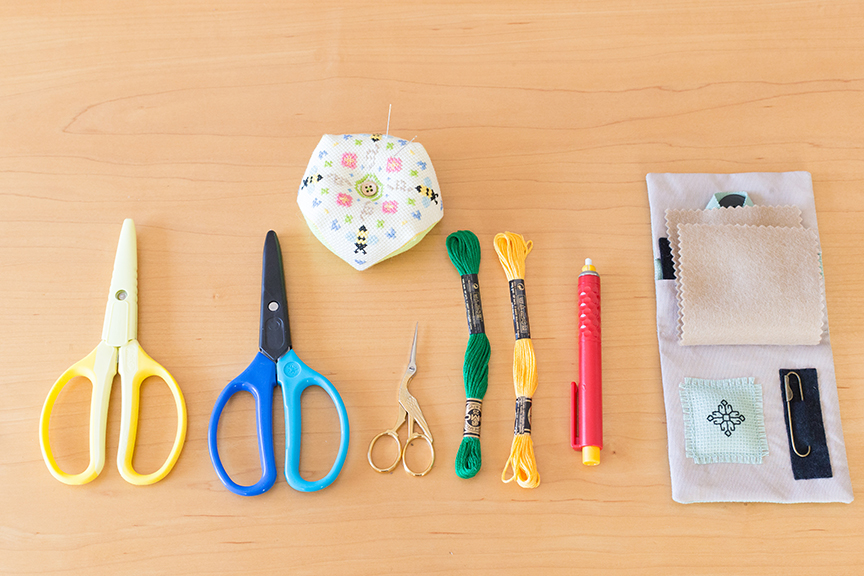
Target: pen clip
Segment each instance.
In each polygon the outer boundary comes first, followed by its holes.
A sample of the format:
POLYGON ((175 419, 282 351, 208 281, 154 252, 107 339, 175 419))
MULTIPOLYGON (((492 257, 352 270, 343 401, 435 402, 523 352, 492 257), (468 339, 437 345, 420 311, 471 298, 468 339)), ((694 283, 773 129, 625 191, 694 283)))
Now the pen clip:
POLYGON ((571 382, 571 447, 576 450, 581 450, 583 446, 582 441, 578 434, 579 427, 578 418, 579 407, 578 405, 579 401, 578 384, 575 382, 571 382))

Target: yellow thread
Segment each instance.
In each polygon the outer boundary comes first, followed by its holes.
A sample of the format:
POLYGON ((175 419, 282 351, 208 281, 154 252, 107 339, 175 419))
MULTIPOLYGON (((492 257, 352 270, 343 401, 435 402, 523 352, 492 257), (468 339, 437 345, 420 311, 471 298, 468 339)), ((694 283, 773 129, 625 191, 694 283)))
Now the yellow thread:
MULTIPOLYGON (((514 435, 510 456, 502 473, 502 482, 508 483, 514 480, 523 488, 535 488, 541 483, 536 464, 531 435, 527 433, 514 435), (512 474, 507 478, 508 470, 512 470, 512 474)), ((508 281, 525 278, 525 261, 534 246, 531 241, 526 242, 522 235, 506 232, 497 234, 494 239, 494 247, 507 277, 508 281)), ((537 386, 536 364, 533 346, 530 338, 521 338, 515 342, 513 373, 515 393, 517 398, 521 396, 533 397, 537 386)))

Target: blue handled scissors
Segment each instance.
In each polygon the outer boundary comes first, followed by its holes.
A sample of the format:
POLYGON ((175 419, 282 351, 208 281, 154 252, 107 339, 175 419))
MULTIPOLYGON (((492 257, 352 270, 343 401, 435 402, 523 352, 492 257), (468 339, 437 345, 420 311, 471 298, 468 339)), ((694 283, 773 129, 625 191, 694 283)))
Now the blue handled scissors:
POLYGON ((218 398, 210 419, 208 433, 208 446, 212 462, 221 481, 230 491, 243 496, 259 495, 270 489, 277 479, 273 440, 272 413, 273 390, 278 384, 282 389, 285 419, 285 477, 290 486, 298 491, 311 492, 326 488, 336 479, 344 463, 349 442, 349 424, 344 404, 338 392, 330 381, 304 364, 292 349, 281 251, 276 233, 272 230, 267 233, 264 247, 259 352, 248 367, 225 387, 218 398), (248 487, 233 482, 222 465, 217 446, 217 432, 220 417, 229 398, 240 391, 250 392, 255 399, 258 444, 262 475, 259 481, 248 487), (318 386, 327 393, 335 405, 340 423, 341 439, 336 459, 329 472, 319 480, 309 481, 300 476, 299 467, 301 440, 301 394, 309 386, 318 386))

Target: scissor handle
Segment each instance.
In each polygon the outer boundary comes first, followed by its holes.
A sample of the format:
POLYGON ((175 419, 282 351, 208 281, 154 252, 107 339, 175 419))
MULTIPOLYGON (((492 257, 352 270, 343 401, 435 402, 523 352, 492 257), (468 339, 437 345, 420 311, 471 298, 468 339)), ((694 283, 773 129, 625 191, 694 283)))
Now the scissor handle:
POLYGON ((430 437, 423 433, 412 433, 407 439, 402 449, 401 457, 404 469, 409 474, 416 477, 422 477, 429 473, 433 466, 435 461, 435 453, 432 441, 430 437), (406 454, 410 445, 417 439, 423 439, 428 445, 430 450, 431 458, 430 462, 427 468, 421 472, 417 472, 409 468, 406 458, 406 454))
POLYGON ((244 496, 254 496, 264 493, 272 487, 276 478, 276 467, 273 440, 272 412, 273 388, 277 386, 276 364, 260 351, 248 367, 225 387, 218 397, 212 413, 208 429, 208 444, 211 460, 220 480, 233 493, 244 496), (217 432, 220 417, 227 402, 233 395, 244 390, 253 395, 256 408, 257 436, 262 475, 259 481, 252 485, 245 486, 235 483, 224 469, 219 455, 217 443, 217 432))
POLYGON ((398 435, 395 430, 390 429, 380 433, 374 437, 370 443, 367 454, 367 459, 371 467, 376 471, 380 473, 388 473, 395 469, 403 455, 403 449, 400 441, 398 435), (374 447, 378 440, 385 436, 391 437, 395 440, 397 448, 397 454, 396 458, 390 466, 386 468, 380 468, 375 465, 372 458, 372 452, 374 447))
POLYGON ((286 423, 285 429, 286 439, 285 477, 291 487, 298 491, 309 492, 318 491, 332 484, 342 469, 347 453, 350 434, 349 423, 345 406, 337 390, 330 381, 304 364, 292 349, 279 358, 277 365, 278 378, 283 390, 283 398, 286 423), (335 406, 339 420, 341 437, 337 456, 329 472, 321 479, 310 481, 303 478, 299 473, 302 423, 301 398, 303 391, 311 386, 318 386, 328 394, 335 406))
POLYGON ((103 468, 105 460, 105 442, 107 426, 107 416, 111 388, 117 365, 117 349, 102 341, 92 352, 65 371, 52 386, 41 410, 39 438, 43 458, 51 474, 58 480, 69 485, 80 485, 88 483, 97 477, 103 468), (49 433, 50 416, 57 398, 67 384, 75 377, 85 377, 92 383, 89 436, 89 450, 90 460, 86 469, 78 474, 69 474, 59 468, 50 446, 49 433))
POLYGON ((121 422, 117 461, 120 474, 126 481, 135 485, 147 485, 155 483, 162 479, 170 472, 177 461, 184 444, 187 426, 187 414, 183 395, 176 381, 164 367, 149 356, 141 347, 138 341, 133 339, 119 349, 119 370, 121 378, 121 422), (163 380, 171 392, 177 409, 177 428, 173 445, 167 459, 157 471, 149 474, 138 474, 132 466, 137 435, 141 385, 147 378, 152 376, 163 380))

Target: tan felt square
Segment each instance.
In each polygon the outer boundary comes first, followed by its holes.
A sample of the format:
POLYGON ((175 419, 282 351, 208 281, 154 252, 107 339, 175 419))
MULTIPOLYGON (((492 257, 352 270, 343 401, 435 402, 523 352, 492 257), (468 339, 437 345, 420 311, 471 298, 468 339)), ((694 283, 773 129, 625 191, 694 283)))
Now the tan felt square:
POLYGON ((818 239, 814 230, 799 228, 728 225, 678 224, 678 235, 680 252, 679 289, 682 345, 722 345, 726 344, 775 345, 819 344, 822 335, 824 315, 824 286, 821 274, 818 239))

